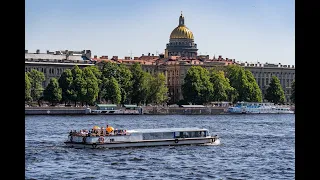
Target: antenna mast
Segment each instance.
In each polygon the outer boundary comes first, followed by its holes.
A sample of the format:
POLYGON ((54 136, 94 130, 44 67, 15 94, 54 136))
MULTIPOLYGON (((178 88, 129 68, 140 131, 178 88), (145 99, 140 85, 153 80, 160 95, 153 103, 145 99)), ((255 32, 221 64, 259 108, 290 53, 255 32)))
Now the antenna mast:
POLYGON ((129 51, 130 59, 132 59, 132 53, 133 55, 132 50, 129 51))

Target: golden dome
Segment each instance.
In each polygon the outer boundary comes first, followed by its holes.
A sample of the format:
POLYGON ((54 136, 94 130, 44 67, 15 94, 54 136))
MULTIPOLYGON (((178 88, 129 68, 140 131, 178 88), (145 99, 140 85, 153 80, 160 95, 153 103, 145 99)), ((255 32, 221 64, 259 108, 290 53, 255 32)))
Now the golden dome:
POLYGON ((194 39, 194 37, 192 31, 190 31, 187 27, 183 25, 179 25, 179 26, 175 28, 172 32, 170 36, 170 39, 178 39, 183 38, 190 39, 194 39))

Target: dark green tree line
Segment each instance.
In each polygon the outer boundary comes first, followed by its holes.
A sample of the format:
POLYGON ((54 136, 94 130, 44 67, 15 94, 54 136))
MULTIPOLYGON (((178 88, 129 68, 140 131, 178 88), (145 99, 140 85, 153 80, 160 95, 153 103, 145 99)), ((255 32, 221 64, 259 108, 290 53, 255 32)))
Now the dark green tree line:
POLYGON ((269 86, 266 90, 265 99, 268 100, 268 101, 276 104, 281 103, 281 104, 284 103, 285 99, 285 97, 284 92, 282 88, 279 80, 276 76, 272 76, 271 81, 270 80, 269 86))
MULTIPOLYGON (((75 65, 72 69, 66 69, 61 75, 55 84, 55 80, 51 80, 50 86, 48 85, 46 89, 46 100, 53 104, 59 99, 56 94, 60 87, 61 93, 61 97, 59 101, 69 104, 73 101, 75 106, 79 101, 83 106, 84 103, 92 105, 101 101, 99 100, 109 101, 116 104, 134 103, 136 104, 153 103, 157 104, 165 102, 167 99, 167 93, 166 80, 164 74, 157 74, 153 76, 149 73, 143 71, 140 64, 136 63, 129 68, 125 65, 108 62, 102 64, 101 70, 96 66, 89 66, 82 69, 75 65)), ((26 92, 28 88, 28 78, 26 75, 26 92)), ((25 99, 27 99, 27 95, 26 93, 25 99)))

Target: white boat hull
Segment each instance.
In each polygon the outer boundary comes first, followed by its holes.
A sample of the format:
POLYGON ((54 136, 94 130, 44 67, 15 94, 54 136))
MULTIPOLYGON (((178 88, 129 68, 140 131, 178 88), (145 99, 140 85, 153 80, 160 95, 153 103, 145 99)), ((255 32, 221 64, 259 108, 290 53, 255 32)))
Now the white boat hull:
POLYGON ((181 138, 175 139, 155 140, 134 141, 127 142, 123 142, 117 141, 119 142, 95 143, 90 143, 76 142, 66 141, 65 144, 70 147, 81 148, 117 148, 138 147, 159 146, 167 146, 184 145, 205 144, 219 145, 220 144, 220 140, 219 138, 211 137, 205 137, 203 138, 181 138))
POLYGON ((227 110, 228 113, 233 114, 294 114, 294 111, 290 110, 277 110, 270 108, 244 108, 232 107, 227 110))

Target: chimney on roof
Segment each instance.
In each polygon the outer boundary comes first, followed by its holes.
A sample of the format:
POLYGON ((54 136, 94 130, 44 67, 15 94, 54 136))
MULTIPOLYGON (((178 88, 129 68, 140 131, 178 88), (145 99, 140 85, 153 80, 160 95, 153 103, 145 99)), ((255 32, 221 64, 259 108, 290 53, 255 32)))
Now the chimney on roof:
POLYGON ((28 53, 28 50, 25 50, 25 53, 28 53))
POLYGON ((94 55, 94 59, 97 59, 97 55, 94 55))
POLYGON ((36 53, 39 54, 40 52, 39 48, 38 50, 37 48, 36 53))

